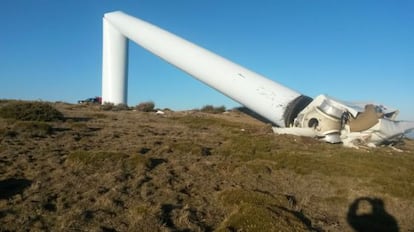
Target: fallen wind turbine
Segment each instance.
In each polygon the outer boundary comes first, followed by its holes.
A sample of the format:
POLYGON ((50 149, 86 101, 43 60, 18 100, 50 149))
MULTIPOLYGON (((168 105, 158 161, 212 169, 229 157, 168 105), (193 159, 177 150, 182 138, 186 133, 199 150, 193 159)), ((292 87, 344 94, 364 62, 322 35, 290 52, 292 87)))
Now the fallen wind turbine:
POLYGON ((385 106, 374 104, 359 104, 343 102, 323 95, 311 98, 284 86, 201 47, 147 22, 119 11, 104 14, 103 20, 103 55, 102 78, 102 103, 127 104, 128 72, 127 74, 128 40, 133 41, 158 57, 175 66, 207 85, 215 89, 275 124, 272 130, 276 133, 315 137, 331 143, 343 143, 352 145, 354 141, 361 141, 371 145, 376 145, 397 140, 414 129, 414 122, 404 121, 395 121, 399 110, 391 110, 385 106))

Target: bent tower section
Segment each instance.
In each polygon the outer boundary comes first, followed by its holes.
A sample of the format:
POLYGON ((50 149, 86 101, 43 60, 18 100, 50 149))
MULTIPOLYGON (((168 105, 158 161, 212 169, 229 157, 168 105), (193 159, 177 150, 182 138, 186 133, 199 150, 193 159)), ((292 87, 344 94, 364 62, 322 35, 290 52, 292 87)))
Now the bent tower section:
POLYGON ((102 103, 108 102, 116 104, 127 104, 128 75, 128 39, 112 24, 104 17, 103 20, 103 52, 102 75, 102 103))
POLYGON ((294 120, 299 112, 313 100, 297 92, 245 68, 169 32, 149 23, 121 12, 117 11, 105 14, 103 20, 103 56, 102 79, 102 102, 108 102, 116 104, 127 104, 127 96, 128 38, 160 58, 184 71, 205 84, 213 88, 250 109, 279 126, 284 127, 290 125, 294 120))

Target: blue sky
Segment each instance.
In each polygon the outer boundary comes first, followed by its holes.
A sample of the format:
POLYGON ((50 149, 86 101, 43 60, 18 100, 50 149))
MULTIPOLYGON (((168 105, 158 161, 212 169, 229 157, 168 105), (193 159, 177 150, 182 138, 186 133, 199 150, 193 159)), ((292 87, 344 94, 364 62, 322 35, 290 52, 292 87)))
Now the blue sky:
MULTIPOLYGON (((288 0, 284 1, 270 0, 251 1, 229 0, 211 0, 207 1, 181 0, 172 1, 160 0, 2 0, 0 4, 0 98, 75 102, 80 99, 101 95, 102 37, 102 17, 104 13, 119 10, 148 21, 286 86, 312 97, 322 94, 349 101, 372 101, 400 109, 400 118, 414 120, 414 0, 288 0)), ((185 109, 199 108, 206 104, 221 105, 231 108, 238 104, 149 53, 134 43, 130 44, 128 105, 135 105, 141 102, 151 100, 160 108, 185 109)))

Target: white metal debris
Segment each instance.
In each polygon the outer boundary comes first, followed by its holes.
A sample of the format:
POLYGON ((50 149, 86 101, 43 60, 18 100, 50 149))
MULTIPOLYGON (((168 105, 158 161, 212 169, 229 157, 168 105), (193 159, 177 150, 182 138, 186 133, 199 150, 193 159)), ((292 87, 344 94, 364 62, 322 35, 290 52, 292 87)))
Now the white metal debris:
POLYGON ((323 95, 317 97, 306 107, 299 113, 293 123, 288 127, 284 128, 274 127, 273 132, 280 134, 292 134, 301 136, 316 137, 331 143, 342 143, 346 146, 355 146, 356 143, 362 143, 370 146, 374 146, 386 143, 391 143, 399 140, 406 134, 414 130, 414 122, 406 121, 397 121, 396 118, 400 111, 391 109, 382 105, 367 103, 350 103, 337 100, 323 95))

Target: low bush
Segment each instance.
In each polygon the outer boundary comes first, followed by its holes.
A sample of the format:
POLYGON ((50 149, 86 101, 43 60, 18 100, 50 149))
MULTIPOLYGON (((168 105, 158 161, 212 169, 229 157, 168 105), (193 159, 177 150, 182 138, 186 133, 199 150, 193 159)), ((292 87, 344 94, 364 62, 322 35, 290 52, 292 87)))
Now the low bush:
POLYGON ((4 105, 0 109, 0 117, 5 118, 26 121, 41 121, 46 122, 55 121, 59 121, 64 119, 64 115, 48 103, 44 102, 31 102, 15 101, 11 101, 4 105))
POLYGON ((143 103, 139 103, 135 108, 137 111, 146 112, 153 112, 155 107, 155 104, 152 102, 141 102, 143 103))
POLYGON ((225 112, 226 110, 225 106, 221 106, 217 107, 210 105, 205 105, 207 106, 202 107, 200 111, 203 112, 207 113, 211 113, 216 114, 225 112))

